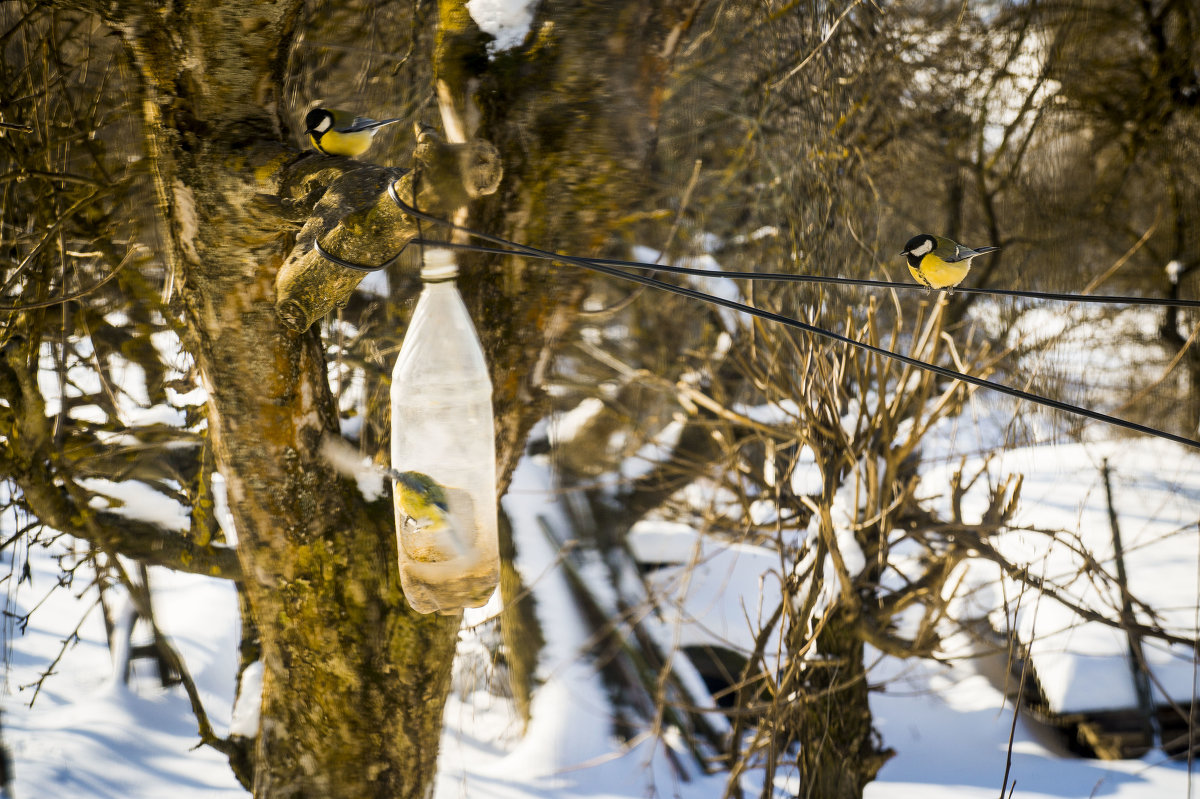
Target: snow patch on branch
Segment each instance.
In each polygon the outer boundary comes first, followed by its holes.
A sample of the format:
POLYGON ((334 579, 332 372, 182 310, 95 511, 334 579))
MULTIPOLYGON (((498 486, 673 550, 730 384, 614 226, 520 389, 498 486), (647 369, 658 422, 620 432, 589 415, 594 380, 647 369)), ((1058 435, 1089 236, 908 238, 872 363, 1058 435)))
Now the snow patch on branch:
POLYGON ((481 30, 495 37, 493 48, 497 50, 506 50, 520 45, 529 31, 533 17, 531 3, 526 0, 468 0, 466 5, 469 13, 481 30))
POLYGON ((264 671, 263 662, 259 660, 248 665, 241 674, 238 694, 232 713, 230 724, 230 735, 237 735, 248 738, 253 738, 258 734, 260 715, 264 671))
POLYGON ((100 478, 87 478, 77 481, 80 486, 94 495, 89 502, 90 507, 110 511, 125 518, 141 521, 175 532, 187 532, 191 524, 189 509, 141 481, 129 480, 117 482, 100 478))

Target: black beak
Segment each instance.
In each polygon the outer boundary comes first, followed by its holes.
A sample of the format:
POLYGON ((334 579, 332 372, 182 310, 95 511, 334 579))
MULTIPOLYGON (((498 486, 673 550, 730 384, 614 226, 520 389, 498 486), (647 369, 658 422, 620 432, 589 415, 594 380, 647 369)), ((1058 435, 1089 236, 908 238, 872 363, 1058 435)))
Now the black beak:
POLYGON ((906 256, 910 254, 908 250, 904 250, 906 251, 902 251, 898 254, 901 256, 906 256))

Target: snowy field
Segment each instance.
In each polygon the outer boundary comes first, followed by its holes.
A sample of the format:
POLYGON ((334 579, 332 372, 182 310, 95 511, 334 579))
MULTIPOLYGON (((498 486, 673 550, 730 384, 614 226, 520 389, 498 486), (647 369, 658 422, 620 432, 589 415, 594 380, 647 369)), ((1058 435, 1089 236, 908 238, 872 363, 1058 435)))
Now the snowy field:
MULTIPOLYGON (((0 553, 6 643, 1 737, 13 755, 15 799, 210 799, 245 796, 221 754, 198 744, 196 721, 182 688, 161 689, 147 661, 138 661, 128 684, 115 673, 91 572, 81 566, 70 585, 59 586, 60 574, 76 562, 75 543, 66 537, 26 552, 20 539, 0 553)), ((700 774, 671 730, 621 743, 612 735, 613 708, 588 654, 592 632, 582 617, 544 525, 569 538, 559 493, 544 457, 523 459, 503 503, 513 522, 519 569, 535 600, 546 641, 540 657, 530 725, 523 735, 509 702, 488 688, 498 677, 480 637, 463 636, 446 714, 436 798, 716 799, 725 793, 725 776, 700 774)), ((1069 600, 1115 617, 1119 594, 1086 568, 1085 552, 1111 570, 1112 544, 1101 465, 1108 461, 1133 593, 1153 605, 1166 629, 1188 638, 1200 631, 1200 452, 1149 438, 1104 439, 1112 432, 1095 423, 1088 443, 1005 449, 988 463, 993 482, 1012 472, 1025 477, 1015 526, 1029 528, 997 537, 996 546, 1006 557, 1054 580, 1069 600)), ((1001 794, 1012 731, 1010 782, 1015 780, 1015 797, 1112 797, 1146 799, 1195 796, 1188 769, 1153 750, 1140 760, 1103 762, 1068 756, 1054 736, 1014 716, 997 663, 949 653, 944 662, 903 662, 869 653, 875 723, 894 756, 866 792, 873 799, 990 799, 1001 794)), ((749 546, 717 546, 685 528, 639 524, 630 544, 649 561, 686 563, 698 553, 698 567, 659 570, 649 581, 671 601, 648 623, 657 641, 676 644, 748 642, 756 607, 771 605, 771 579, 760 579, 778 561, 749 546)), ((997 629, 1013 628, 1031 645, 1046 698, 1059 711, 1128 706, 1132 695, 1123 635, 1096 623, 1085 624, 1052 600, 1029 600, 1007 618, 999 609, 1020 590, 984 562, 964 574, 958 615, 988 616, 997 629)), ((233 713, 238 626, 235 591, 229 582, 151 569, 158 624, 183 656, 217 735, 249 720, 233 713)), ((927 437, 919 496, 944 515, 951 471, 980 469, 979 452, 1006 440, 1012 409, 978 397, 927 437)), ((1146 656, 1161 687, 1186 705, 1196 693, 1196 669, 1190 651, 1148 645, 1146 656)), ((121 494, 126 510, 183 528, 187 518, 162 495, 130 493, 135 486, 93 485, 94 489, 121 494)), ((962 498, 966 520, 986 507, 988 479, 982 479, 962 498)), ((165 413, 163 421, 182 424, 179 410, 149 407, 143 396, 126 413, 165 413)), ((488 636, 496 601, 463 620, 488 636)), ((782 772, 774 786, 776 797, 795 795, 795 775, 782 772)), ((1107 364, 1138 364, 1141 353, 1109 354, 1107 364)), ((19 520, 0 517, 0 541, 11 537, 19 520)), ((761 774, 743 778, 748 795, 761 795, 761 774)), ((53 405, 56 385, 49 378, 43 389, 53 405)), ((175 397, 179 405, 204 401, 198 397, 175 397)))
MULTIPOLYGON (((18 584, 13 573, 6 582, 7 663, 2 734, 15 760, 15 798, 76 797, 83 799, 202 799, 244 795, 219 753, 196 746, 196 726, 182 689, 161 689, 143 660, 128 685, 115 678, 95 593, 82 570, 71 587, 55 589, 59 558, 72 559, 67 538, 52 547, 29 552, 30 578, 18 584), (62 653, 30 708, 38 677, 62 653), (28 628, 17 628, 13 620, 39 605, 28 628)), ((543 683, 535 695, 531 725, 523 737, 507 702, 486 690, 489 673, 468 638, 456 667, 455 691, 448 703, 437 797, 603 797, 707 799, 723 794, 723 777, 676 771, 664 750, 673 743, 670 734, 618 745, 610 734, 611 711, 604 689, 584 652, 588 635, 537 519, 561 523, 542 461, 523 461, 505 501, 518 534, 519 565, 541 608, 547 642, 539 668, 543 683)), ((1105 456, 1113 462, 1127 549, 1147 567, 1131 566, 1131 581, 1169 611, 1171 626, 1194 631, 1200 502, 1200 457, 1173 445, 1137 439, 1006 452, 1002 468, 1026 473, 1021 520, 1108 533, 1098 465, 1105 456)), ((997 685, 985 678, 974 661, 958 660, 945 664, 908 663, 882 658, 870 675, 887 688, 872 698, 877 727, 896 754, 867 791, 869 798, 981 799, 1000 795, 1013 710, 997 685)), ((160 624, 184 656, 219 735, 230 726, 238 637, 234 591, 229 583, 154 569, 150 572, 160 624)), ((1011 772, 1016 797, 1191 797, 1188 770, 1154 750, 1141 760, 1105 762, 1065 756, 1053 738, 1020 720, 1016 723, 1011 772)), ((1094 635, 1065 621, 1044 601, 1035 624, 1047 634, 1038 640, 1048 657, 1059 657, 1061 691, 1118 696, 1129 682, 1120 656, 1096 657, 1094 635)), ((720 602, 739 607, 758 584, 744 554, 709 562, 708 584, 724 582, 720 602)), ((1023 541, 1013 534, 1012 548, 1031 547, 1032 560, 1053 569, 1065 557, 1051 544, 1023 541)), ((1176 688, 1193 678, 1192 663, 1162 652, 1163 673, 1176 688)), ((712 591, 705 589, 706 612, 731 620, 741 613, 714 606, 712 591)), ((783 775, 778 795, 788 795, 792 786, 783 775)), ((477 621, 490 612, 486 607, 466 621, 477 621)), ((937 485, 936 469, 925 480, 937 485)), ((750 774, 747 788, 760 788, 750 774)))

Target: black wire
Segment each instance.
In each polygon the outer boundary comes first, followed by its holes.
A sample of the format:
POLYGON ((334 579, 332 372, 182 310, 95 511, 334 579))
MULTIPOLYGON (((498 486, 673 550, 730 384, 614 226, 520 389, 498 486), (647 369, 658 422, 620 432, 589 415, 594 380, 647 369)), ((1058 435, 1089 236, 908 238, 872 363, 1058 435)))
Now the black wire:
MULTIPOLYGON (((601 265, 698 276, 778 282, 793 282, 827 284, 839 284, 891 289, 930 291, 923 284, 821 275, 769 272, 751 272, 702 269, 607 258, 580 257, 575 259, 601 265)), ((977 288, 956 286, 952 293, 1010 296, 1052 301, 1139 305, 1170 307, 1200 308, 1200 299, 1157 298, 1103 295, 1086 295, 1002 289, 977 288)), ((518 255, 513 250, 467 244, 437 242, 437 246, 443 246, 455 249, 494 254, 518 255)), ((540 255, 521 253, 526 256, 554 260, 565 260, 565 256, 547 252, 540 255)), ((465 232, 475 234, 464 227, 465 232)))
MULTIPOLYGON (((1200 449, 1200 442, 1168 432, 974 376, 875 346, 783 315, 630 272, 600 262, 552 253, 483 233, 423 213, 405 204, 390 185, 388 193, 404 213, 466 233, 479 239, 510 248, 507 253, 554 260, 667 291, 675 294, 728 308, 839 342, 949 378, 986 388, 1053 409, 1082 416, 1191 447, 1200 449)), ((710 275, 714 273, 701 270, 701 274, 710 275)))
MULTIPOLYGON (((422 269, 424 269, 425 263, 425 241, 422 228, 422 221, 420 217, 416 217, 416 224, 418 236, 417 240, 418 242, 420 262, 422 269)), ((417 169, 413 176, 412 192, 414 209, 416 203, 419 190, 419 185, 421 174, 421 170, 417 169)), ((391 191, 389 186, 389 192, 391 191)))
POLYGON ((378 265, 364 265, 349 261, 333 255, 323 248, 319 241, 319 237, 314 237, 313 244, 313 249, 323 258, 337 265, 360 272, 374 272, 385 268, 389 266, 399 258, 403 251, 399 253, 378 265))

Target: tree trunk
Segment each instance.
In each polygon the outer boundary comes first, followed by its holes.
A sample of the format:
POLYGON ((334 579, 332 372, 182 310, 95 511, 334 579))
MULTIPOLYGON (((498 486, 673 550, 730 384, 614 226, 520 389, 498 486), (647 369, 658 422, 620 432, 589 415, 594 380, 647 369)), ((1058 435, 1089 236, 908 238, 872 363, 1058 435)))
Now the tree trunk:
POLYGON ((890 754, 881 750, 872 722, 868 699, 868 686, 863 658, 864 644, 851 613, 833 608, 830 618, 817 636, 816 649, 820 658, 807 668, 804 680, 806 694, 798 709, 799 722, 796 740, 800 741, 797 762, 800 774, 800 796, 806 799, 861 799, 866 786, 873 779, 890 754))
POLYGON ((339 430, 318 330, 296 333, 284 327, 275 310, 275 276, 291 246, 278 220, 257 208, 254 195, 274 192, 282 167, 298 155, 280 141, 281 118, 275 89, 299 2, 178 7, 164 19, 155 14, 132 14, 124 31, 144 80, 149 154, 188 330, 188 344, 209 395, 209 422, 217 458, 228 485, 248 599, 260 631, 265 669, 261 723, 255 755, 255 797, 422 797, 428 794, 435 771, 439 730, 454 649, 458 617, 419 616, 406 607, 398 584, 391 507, 385 502, 367 503, 351 482, 338 477, 318 455, 322 436, 339 430))
MULTIPOLYGON (((319 457, 321 437, 339 430, 318 330, 297 331, 284 325, 276 311, 275 277, 293 245, 287 228, 255 198, 278 193, 281 179, 302 155, 289 146, 289 120, 283 116, 278 89, 301 3, 228 1, 156 6, 131 2, 108 12, 129 48, 143 84, 146 139, 170 263, 187 325, 185 340, 209 395, 208 418, 218 465, 227 482, 246 594, 260 637, 266 676, 252 787, 258 799, 426 797, 432 791, 443 705, 447 693, 459 617, 421 616, 408 609, 399 588, 391 507, 387 501, 370 502, 319 457)), ((617 15, 599 6, 554 4, 554 12, 601 43, 614 32, 629 35, 624 46, 580 51, 580 35, 561 27, 547 29, 559 45, 530 49, 493 72, 494 105, 490 132, 500 130, 515 168, 504 199, 489 211, 499 230, 534 231, 540 243, 576 247, 601 241, 628 200, 653 145, 655 109, 667 62, 659 45, 678 19, 631 3, 617 15), (579 128, 564 138, 545 128, 543 91, 576 103, 584 90, 591 115, 581 121, 576 107, 548 107, 579 128), (504 67, 545 70, 530 86, 504 67), (580 177, 591 181, 596 192, 577 192, 580 177), (517 152, 517 142, 531 143, 537 152, 517 152), (611 67, 613 78, 594 82, 611 67)), ((506 481, 538 408, 533 399, 547 347, 580 295, 577 277, 553 279, 551 270, 509 264, 465 271, 461 285, 473 308, 494 375, 500 473, 506 481)))

